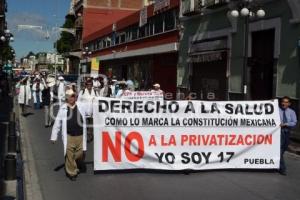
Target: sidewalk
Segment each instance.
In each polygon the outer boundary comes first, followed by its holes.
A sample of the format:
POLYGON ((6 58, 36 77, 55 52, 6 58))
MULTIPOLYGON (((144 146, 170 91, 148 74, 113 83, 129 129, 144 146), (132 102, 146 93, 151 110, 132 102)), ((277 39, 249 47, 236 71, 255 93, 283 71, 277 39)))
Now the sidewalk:
POLYGON ((11 188, 16 185, 11 182, 7 184, 8 183, 4 181, 4 161, 7 149, 7 143, 6 145, 7 139, 6 141, 7 136, 6 127, 10 119, 10 114, 12 107, 11 108, 12 102, 12 97, 11 97, 7 95, 2 98, 0 102, 0 111, 1 109, 0 118, 0 164, 1 162, 0 169, 0 199, 3 200, 13 199, 13 197, 9 194, 15 193, 16 188, 11 188))

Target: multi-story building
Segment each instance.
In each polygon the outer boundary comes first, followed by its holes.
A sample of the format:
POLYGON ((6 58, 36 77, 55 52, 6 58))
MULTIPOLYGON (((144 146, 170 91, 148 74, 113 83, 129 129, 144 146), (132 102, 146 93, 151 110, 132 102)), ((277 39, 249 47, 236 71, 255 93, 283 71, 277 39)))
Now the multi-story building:
POLYGON ((0 31, 2 32, 6 29, 6 25, 5 14, 7 10, 7 5, 6 0, 0 0, 0 31))
POLYGON ((71 4, 71 8, 69 13, 66 17, 73 19, 75 23, 75 40, 72 51, 69 53, 70 73, 77 73, 80 66, 79 62, 82 57, 83 38, 108 25, 124 17, 129 15, 143 7, 146 1, 144 0, 72 0, 71 4))
MULTIPOLYGON (((7 4, 6 0, 0 0, 0 36, 4 35, 4 31, 7 27, 6 21, 5 14, 7 11, 7 4)), ((0 55, 0 65, 1 67, 3 63, 2 59, 2 55, 0 55)), ((0 50, 3 47, 4 43, 0 40, 0 50)))
POLYGON ((248 9, 244 9, 243 12, 231 11, 235 10, 242 11, 240 6, 244 1, 230 1, 222 0, 218 1, 210 0, 182 0, 181 15, 182 39, 180 43, 178 71, 178 85, 182 85, 189 88, 195 95, 197 99, 233 100, 244 99, 245 93, 248 100, 252 100, 273 99, 287 95, 293 99, 295 108, 298 112, 300 93, 300 70, 299 66, 300 56, 299 52, 300 48, 300 1, 276 0, 248 1, 252 4, 248 9), (246 15, 250 17, 242 17, 246 15))
MULTIPOLYGON (((170 98, 175 98, 176 88, 176 76, 178 56, 178 48, 179 32, 177 28, 179 15, 179 0, 161 0, 117 21, 111 22, 108 26, 101 28, 95 32, 84 38, 84 47, 88 47, 92 54, 87 61, 91 62, 94 58, 100 61, 100 72, 110 77, 115 76, 118 80, 126 79, 136 80, 140 84, 143 89, 149 89, 153 83, 158 82, 164 91, 170 94, 170 98)), ((86 58, 81 61, 85 62, 86 58)))

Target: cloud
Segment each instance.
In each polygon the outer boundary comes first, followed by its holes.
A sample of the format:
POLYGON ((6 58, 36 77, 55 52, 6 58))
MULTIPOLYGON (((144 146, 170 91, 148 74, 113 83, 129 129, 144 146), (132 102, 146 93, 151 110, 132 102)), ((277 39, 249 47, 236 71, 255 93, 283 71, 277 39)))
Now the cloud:
MULTIPOLYGON (((15 36, 17 38, 30 40, 35 41, 44 41, 48 32, 47 30, 51 29, 51 23, 47 21, 45 17, 41 15, 33 13, 21 12, 23 13, 16 13, 9 15, 8 16, 8 26, 9 28, 15 36), (33 29, 20 29, 19 30, 18 25, 22 25, 41 26, 43 30, 37 28, 33 29)), ((51 37, 50 39, 54 41, 58 38, 55 37, 51 37)))

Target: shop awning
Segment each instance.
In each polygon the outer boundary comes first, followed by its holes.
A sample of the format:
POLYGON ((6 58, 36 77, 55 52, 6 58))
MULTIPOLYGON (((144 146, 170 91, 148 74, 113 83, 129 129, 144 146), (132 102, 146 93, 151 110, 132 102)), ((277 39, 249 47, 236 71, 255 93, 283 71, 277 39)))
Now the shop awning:
POLYGON ((219 61, 224 59, 224 53, 225 53, 228 51, 224 49, 225 50, 210 51, 200 52, 189 54, 189 58, 188 56, 187 61, 189 63, 203 63, 208 62, 219 61))
POLYGON ((178 50, 178 43, 171 43, 167 44, 161 45, 151 47, 134 50, 125 51, 121 52, 113 52, 110 54, 102 56, 96 57, 102 61, 107 60, 119 59, 123 58, 139 56, 149 55, 165 53, 173 52, 177 52, 178 50))

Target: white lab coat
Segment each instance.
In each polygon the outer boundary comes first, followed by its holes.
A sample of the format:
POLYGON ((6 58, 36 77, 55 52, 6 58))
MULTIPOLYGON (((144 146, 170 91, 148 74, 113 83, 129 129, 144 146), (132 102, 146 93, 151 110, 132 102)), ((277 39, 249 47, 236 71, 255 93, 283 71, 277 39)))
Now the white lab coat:
POLYGON ((88 90, 88 89, 81 90, 79 93, 78 97, 78 101, 88 103, 92 103, 92 100, 98 96, 99 96, 97 92, 92 88, 91 90, 91 94, 88 90))
POLYGON ((61 80, 58 84, 58 92, 57 90, 58 95, 57 93, 58 97, 59 105, 62 106, 63 102, 64 100, 65 102, 65 83, 62 81, 61 80))
MULTIPOLYGON (((58 137, 58 134, 61 133, 64 149, 64 155, 66 155, 67 145, 67 110, 68 112, 67 104, 63 104, 60 108, 55 120, 55 122, 52 129, 51 139, 50 140, 52 141, 56 141, 58 137)), ((89 105, 84 103, 78 102, 76 102, 76 103, 78 110, 82 116, 83 120, 83 151, 87 151, 87 136, 86 117, 87 115, 91 115, 92 111, 92 106, 89 105)))
MULTIPOLYGON (((34 103, 37 103, 37 96, 36 87, 37 83, 34 83, 32 87, 32 91, 34 92, 32 92, 34 103)), ((42 91, 44 90, 44 86, 41 82, 40 84, 40 91, 38 93, 40 101, 41 104, 42 102, 42 91)))
POLYGON ((101 87, 101 83, 97 80, 93 80, 93 87, 97 89, 99 89, 101 87))
POLYGON ((15 86, 18 88, 19 88, 18 101, 19 104, 22 104, 29 105, 29 101, 31 100, 31 89, 29 84, 25 85, 23 85, 19 83, 15 86))

